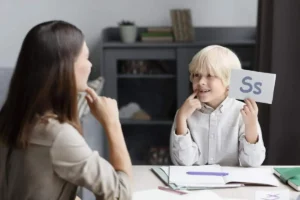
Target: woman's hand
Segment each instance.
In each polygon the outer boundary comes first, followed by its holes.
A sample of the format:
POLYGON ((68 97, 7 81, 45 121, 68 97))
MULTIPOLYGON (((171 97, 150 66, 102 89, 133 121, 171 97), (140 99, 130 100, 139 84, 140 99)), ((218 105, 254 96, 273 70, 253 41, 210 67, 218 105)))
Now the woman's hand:
POLYGON ((86 91, 87 95, 86 94, 86 99, 88 103, 91 112, 100 123, 104 126, 108 126, 120 123, 119 118, 119 113, 117 104, 116 100, 109 98, 96 95, 98 94, 92 89, 87 87, 86 91))

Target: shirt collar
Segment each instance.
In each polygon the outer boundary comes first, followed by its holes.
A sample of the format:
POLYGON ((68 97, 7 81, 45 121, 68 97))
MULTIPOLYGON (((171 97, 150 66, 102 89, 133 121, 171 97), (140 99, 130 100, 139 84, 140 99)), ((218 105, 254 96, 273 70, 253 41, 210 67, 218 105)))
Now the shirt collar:
POLYGON ((202 106, 201 111, 206 113, 209 112, 213 112, 217 110, 219 110, 222 114, 228 105, 228 103, 230 99, 229 97, 226 97, 222 103, 215 109, 214 109, 208 105, 206 104, 202 104, 202 106))

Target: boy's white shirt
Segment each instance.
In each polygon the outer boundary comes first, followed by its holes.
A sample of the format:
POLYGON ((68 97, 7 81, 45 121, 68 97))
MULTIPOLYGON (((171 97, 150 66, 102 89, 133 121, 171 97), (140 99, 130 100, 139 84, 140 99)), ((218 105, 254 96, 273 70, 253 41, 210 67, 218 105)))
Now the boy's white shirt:
POLYGON ((252 167, 259 166, 264 162, 266 152, 263 140, 260 126, 258 120, 258 139, 257 143, 253 144, 248 143, 245 137, 245 126, 240 111, 245 104, 232 98, 227 97, 215 110, 207 105, 202 106, 201 110, 197 110, 187 119, 188 131, 185 135, 178 135, 175 133, 176 125, 176 115, 172 128, 170 140, 170 151, 172 162, 177 165, 192 165, 219 164, 225 166, 237 166, 252 167))

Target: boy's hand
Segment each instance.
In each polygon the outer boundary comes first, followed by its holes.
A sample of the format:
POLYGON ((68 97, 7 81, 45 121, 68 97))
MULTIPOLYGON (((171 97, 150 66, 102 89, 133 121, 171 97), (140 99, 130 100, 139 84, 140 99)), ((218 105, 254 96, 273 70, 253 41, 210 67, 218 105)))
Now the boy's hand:
POLYGON ((193 94, 188 97, 179 110, 178 117, 185 120, 189 117, 190 117, 193 112, 197 109, 201 109, 201 101, 200 103, 199 99, 195 98, 197 93, 198 92, 194 92, 193 94))
POLYGON ((245 135, 246 139, 248 142, 253 144, 257 142, 258 140, 257 125, 257 121, 258 109, 257 105, 255 101, 251 99, 246 99, 245 102, 246 104, 241 111, 242 116, 245 124, 245 135))
POLYGON ((245 104, 242 110, 241 111, 241 115, 242 113, 243 120, 246 126, 249 125, 256 125, 258 112, 258 107, 255 101, 251 99, 245 99, 246 106, 245 104))

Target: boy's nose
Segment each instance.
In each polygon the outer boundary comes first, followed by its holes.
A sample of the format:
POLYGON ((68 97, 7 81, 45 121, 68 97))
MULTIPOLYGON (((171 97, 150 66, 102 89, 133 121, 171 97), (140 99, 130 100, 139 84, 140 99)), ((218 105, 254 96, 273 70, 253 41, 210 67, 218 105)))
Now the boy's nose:
POLYGON ((205 77, 201 77, 199 81, 200 86, 201 85, 205 85, 206 83, 206 81, 205 77))

